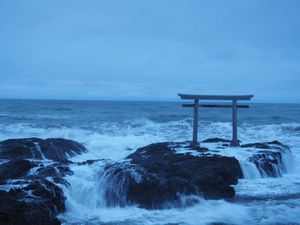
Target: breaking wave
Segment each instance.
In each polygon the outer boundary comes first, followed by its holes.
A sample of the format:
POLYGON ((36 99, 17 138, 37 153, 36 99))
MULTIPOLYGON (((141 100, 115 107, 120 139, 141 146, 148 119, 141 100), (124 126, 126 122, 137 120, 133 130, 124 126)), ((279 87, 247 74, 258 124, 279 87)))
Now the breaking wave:
MULTIPOLYGON (((180 207, 157 210, 148 210, 139 208, 135 206, 128 206, 123 198, 122 188, 116 189, 116 187, 123 187, 124 183, 114 183, 109 177, 109 173, 103 173, 105 165, 119 162, 138 148, 152 143, 170 141, 185 141, 191 139, 192 129, 192 122, 191 118, 181 119, 176 118, 174 121, 162 122, 145 119, 125 120, 121 122, 95 122, 78 126, 70 126, 60 123, 48 125, 29 123, 0 124, 0 140, 14 138, 37 137, 43 138, 58 137, 74 140, 82 143, 89 151, 74 157, 71 161, 78 162, 83 162, 87 160, 99 160, 91 165, 83 164, 70 166, 74 174, 65 178, 70 186, 61 186, 67 198, 66 205, 68 211, 59 218, 67 224, 99 224, 99 220, 104 224, 142 224, 149 225, 166 224, 200 224, 224 223, 229 224, 274 224, 282 221, 297 224, 299 220, 300 197, 294 197, 300 194, 300 186, 299 182, 300 178, 300 140, 299 133, 300 123, 287 123, 267 125, 255 125, 247 123, 241 124, 239 128, 239 138, 243 143, 278 140, 290 146, 291 152, 283 152, 281 159, 276 154, 274 160, 280 161, 279 166, 275 168, 276 178, 263 173, 263 168, 249 159, 250 155, 247 149, 228 148, 221 154, 235 156, 239 161, 246 179, 241 179, 236 186, 238 202, 205 200, 196 196, 181 196, 180 207), (107 201, 107 189, 111 198, 107 201), (279 196, 292 196, 284 199, 279 196), (259 198, 263 199, 263 201, 256 200, 259 198)), ((231 122, 222 122, 200 121, 199 136, 201 140, 211 137, 218 137, 226 139, 231 139, 231 122)), ((128 167, 128 172, 139 179, 138 173, 128 167)))

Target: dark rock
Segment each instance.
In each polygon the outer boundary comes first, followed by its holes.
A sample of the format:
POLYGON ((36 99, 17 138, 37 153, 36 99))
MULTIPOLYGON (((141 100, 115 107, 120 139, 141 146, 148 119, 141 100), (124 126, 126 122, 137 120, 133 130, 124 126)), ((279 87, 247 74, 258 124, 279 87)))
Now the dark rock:
POLYGON ((42 225, 56 225, 60 224, 59 220, 56 217, 57 215, 65 210, 64 202, 65 198, 61 190, 57 186, 50 182, 46 180, 40 180, 42 181, 32 183, 27 187, 23 189, 15 189, 8 192, 4 191, 0 191, 0 224, 13 225, 29 225, 33 224, 42 225))
POLYGON ((6 187, 7 191, 0 191, 0 224, 10 224, 14 225, 25 224, 44 224, 48 225, 60 224, 59 220, 56 218, 58 214, 64 212, 65 208, 65 198, 62 190, 55 184, 69 185, 64 178, 64 176, 73 174, 68 165, 69 163, 68 158, 86 151, 85 147, 78 143, 70 140, 60 139, 51 139, 28 138, 26 139, 12 139, 0 142, 0 159, 5 160, 0 166, 0 185, 6 185, 8 181, 10 183, 6 187), (46 164, 44 160, 48 160, 46 164))
POLYGON ((35 150, 37 146, 36 145, 40 139, 35 138, 31 138, 29 139, 11 139, 0 142, 0 158, 5 159, 11 160, 32 159, 39 158, 37 159, 42 159, 42 157, 41 153, 35 150))
POLYGON ((249 144, 242 145, 239 147, 246 148, 254 148, 267 149, 271 149, 271 147, 266 143, 253 143, 249 144))
POLYGON ((162 208, 169 202, 173 202, 180 201, 181 195, 201 195, 208 199, 232 198, 235 194, 234 190, 230 185, 237 183, 238 179, 242 177, 242 172, 238 161, 234 157, 213 156, 203 156, 199 157, 186 154, 178 154, 170 148, 168 143, 159 143, 150 145, 139 149, 135 152, 127 157, 131 162, 118 163, 107 166, 105 170, 105 179, 109 182, 106 195, 108 204, 115 205, 136 204, 145 208, 162 208))
MULTIPOLYGON (((26 187, 23 190, 29 191, 32 195, 32 198, 36 198, 40 200, 39 201, 35 201, 35 204, 37 202, 42 205, 45 205, 51 215, 55 215, 55 216, 59 213, 64 211, 65 207, 64 203, 65 197, 62 190, 56 185, 49 181, 45 179, 40 179, 42 180, 36 180, 32 182, 26 187)), ((26 196, 22 196, 22 200, 26 199, 26 196)))
POLYGON ((190 144, 184 147, 184 148, 192 150, 196 150, 198 152, 202 152, 200 153, 207 152, 209 151, 209 149, 205 147, 201 147, 200 145, 196 146, 195 146, 190 143, 188 143, 190 144))
POLYGON ((46 166, 42 165, 37 169, 36 175, 30 176, 34 179, 39 178, 39 179, 46 178, 50 178, 56 183, 62 184, 66 186, 68 186, 69 185, 63 177, 67 175, 72 175, 73 173, 67 165, 56 163, 49 165, 46 166))
POLYGON ((66 181, 63 178, 63 174, 71 172, 68 168, 59 168, 63 166, 56 165, 56 167, 52 166, 42 167, 44 166, 37 167, 33 167, 35 164, 27 160, 19 160, 1 164, 2 169, 1 174, 1 184, 3 185, 7 183, 6 179, 10 179, 9 192, 1 191, 0 196, 0 224, 11 224, 15 225, 28 224, 60 224, 59 220, 55 217, 66 209, 64 204, 65 198, 61 189, 55 184, 45 178, 49 178, 57 183, 68 185, 66 181), (31 168, 37 168, 33 174, 28 173, 31 168), (2 173, 4 169, 6 173, 2 173), (17 178, 19 180, 13 180, 17 178))
POLYGON ((219 143, 220 142, 229 143, 232 141, 220 138, 210 138, 205 140, 204 139, 203 143, 219 143))
POLYGON ((0 165, 0 182, 4 184, 4 180, 11 179, 21 178, 25 176, 26 176, 30 169, 37 165, 36 164, 27 160, 18 160, 14 161, 9 161, 0 165))
POLYGON ((44 154, 46 158, 51 159, 55 161, 62 161, 67 160, 69 156, 70 157, 86 152, 86 148, 82 145, 77 142, 70 140, 63 139, 59 138, 50 138, 43 141, 40 144, 42 151, 44 154))
POLYGON ((107 161, 104 159, 98 159, 94 160, 88 160, 81 162, 77 162, 77 165, 91 165, 97 162, 102 161, 107 161))
POLYGON ((271 142, 266 142, 269 144, 275 145, 279 145, 284 146, 282 143, 276 140, 275 140, 271 142))
POLYGON ((283 174, 287 172, 287 170, 284 164, 283 159, 283 154, 290 154, 290 150, 288 146, 283 144, 278 141, 274 141, 270 142, 255 143, 243 145, 240 147, 248 148, 252 148, 265 149, 254 153, 253 156, 252 156, 247 159, 251 162, 253 162, 259 171, 262 177, 281 177, 283 174))
POLYGON ((278 141, 274 140, 276 141, 268 142, 256 143, 252 143, 239 146, 241 147, 246 148, 252 148, 269 149, 288 149, 288 146, 287 146, 283 144, 278 141))
POLYGON ((30 159, 36 159, 41 160, 45 158, 46 159, 61 162, 66 162, 69 157, 79 154, 86 151, 85 147, 75 141, 58 138, 50 138, 45 140, 38 138, 28 138, 24 139, 11 139, 0 142, 0 158, 3 159, 13 160, 30 159))
POLYGON ((289 147, 288 146, 283 144, 280 142, 276 140, 275 140, 271 142, 267 142, 268 145, 272 146, 273 149, 277 149, 283 151, 289 151, 289 147))
POLYGON ((60 224, 56 216, 65 210, 64 202, 65 198, 61 189, 55 184, 46 179, 49 178, 55 182, 67 185, 66 181, 62 178, 64 174, 70 173, 69 168, 61 165, 49 165, 45 167, 31 162, 27 160, 19 160, 17 161, 13 161, 1 164, 1 180, 2 185, 5 184, 7 179, 10 179, 9 187, 9 191, 1 191, 0 196, 0 224, 12 224, 16 225, 21 224, 60 224), (34 173, 29 173, 29 169, 35 169, 34 173))
POLYGON ((64 164, 58 163, 54 163, 46 166, 42 165, 37 169, 37 175, 43 177, 50 177, 61 176, 72 175, 72 172, 68 166, 64 164))
POLYGON ((258 169, 262 177, 281 177, 286 170, 285 169, 282 165, 282 153, 280 152, 266 151, 260 151, 255 154, 249 158, 249 161, 254 163, 258 169))

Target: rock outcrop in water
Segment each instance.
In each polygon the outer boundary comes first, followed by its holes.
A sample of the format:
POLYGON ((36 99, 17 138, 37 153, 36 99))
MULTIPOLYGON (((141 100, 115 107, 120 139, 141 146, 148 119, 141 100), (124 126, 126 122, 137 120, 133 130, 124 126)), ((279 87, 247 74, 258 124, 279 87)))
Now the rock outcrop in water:
POLYGON ((238 178, 242 178, 242 172, 238 161, 234 158, 215 155, 204 155, 200 157, 187 154, 178 154, 172 149, 168 143, 159 143, 150 145, 140 149, 126 158, 130 160, 130 164, 124 164, 128 166, 117 164, 112 164, 106 168, 108 180, 115 180, 115 184, 122 184, 122 193, 120 193, 120 189, 116 188, 108 189, 107 193, 108 201, 113 203, 117 202, 119 196, 125 196, 125 199, 119 199, 119 202, 137 204, 141 207, 148 208, 160 208, 169 203, 175 203, 179 201, 182 195, 200 195, 208 199, 232 198, 235 194, 235 189, 229 185, 238 183, 238 178))
POLYGON ((0 158, 3 159, 13 160, 24 159, 30 159, 41 160, 45 159, 52 160, 58 162, 67 162, 69 157, 79 154, 86 151, 85 147, 77 142, 71 140, 67 140, 59 138, 50 138, 46 139, 34 138, 28 138, 24 139, 11 139, 0 142, 0 158))
POLYGON ((249 159, 250 162, 253 162, 259 171, 262 177, 280 177, 285 173, 287 172, 286 164, 285 166, 283 158, 285 155, 289 155, 290 150, 289 147, 277 141, 273 141, 271 142, 256 143, 243 145, 240 147, 245 148, 255 148, 262 149, 253 154, 249 159))
MULTIPOLYGON (((207 199, 223 199, 235 197, 235 190, 231 185, 236 184, 243 175, 240 165, 237 159, 233 157, 220 156, 221 151, 226 151, 226 144, 231 141, 223 139, 214 138, 204 141, 205 143, 216 144, 215 149, 210 150, 207 148, 199 147, 191 149, 188 142, 182 143, 163 143, 153 144, 139 149, 127 157, 127 161, 119 163, 113 163, 106 166, 103 176, 107 183, 105 193, 107 206, 124 206, 130 204, 136 204, 142 207, 150 209, 167 207, 171 204, 180 206, 182 196, 200 195, 207 199)), ((236 150, 249 152, 248 161, 253 163, 257 168, 262 177, 274 177, 281 176, 286 170, 283 160, 284 155, 288 155, 289 150, 288 146, 284 145, 277 141, 272 142, 256 143, 241 146, 236 150)))
MULTIPOLYGON (((204 142, 216 147, 210 150, 204 147, 190 148, 189 142, 181 143, 157 143, 139 149, 120 162, 107 162, 106 166, 98 172, 102 180, 101 186, 107 206, 120 206, 135 205, 149 209, 182 206, 187 202, 182 203, 182 196, 201 196, 207 199, 225 199, 234 197, 235 191, 233 187, 243 175, 237 158, 221 156, 219 151, 227 151, 226 146, 229 141, 224 139, 214 138, 204 142)), ((70 157, 83 153, 87 150, 80 144, 74 141, 62 139, 48 139, 31 138, 27 139, 13 139, 0 142, 0 224, 14 225, 39 224, 53 225, 60 224, 57 215, 65 211, 65 197, 60 185, 68 186, 64 176, 73 174, 69 167, 71 162, 70 157)), ((279 176, 286 171, 283 162, 283 154, 290 150, 279 142, 270 142, 249 144, 240 146, 240 150, 250 152, 251 157, 247 159, 256 166, 263 176, 279 176)), ((76 163, 76 165, 91 165, 104 159, 94 159, 84 162, 76 163)))
MULTIPOLYGON (((253 163, 259 172, 262 177, 280 177, 287 172, 287 169, 284 161, 284 157, 290 156, 290 150, 288 146, 281 143, 277 140, 270 142, 264 142, 250 143, 239 146, 247 151, 253 152, 252 154, 248 159, 248 161, 253 163)), ((221 143, 222 148, 228 146, 230 141, 225 139, 217 138, 211 138, 203 141, 203 143, 221 143)))
POLYGON ((68 157, 87 151, 84 147, 78 143, 70 140, 60 139, 48 139, 30 138, 28 139, 13 139, 0 142, 0 158, 2 162, 0 165, 0 183, 1 187, 0 194, 0 224, 11 225, 43 224, 44 225, 60 224, 56 216, 65 210, 65 198, 63 192, 58 184, 68 185, 63 177, 68 174, 72 173, 68 166, 68 157))

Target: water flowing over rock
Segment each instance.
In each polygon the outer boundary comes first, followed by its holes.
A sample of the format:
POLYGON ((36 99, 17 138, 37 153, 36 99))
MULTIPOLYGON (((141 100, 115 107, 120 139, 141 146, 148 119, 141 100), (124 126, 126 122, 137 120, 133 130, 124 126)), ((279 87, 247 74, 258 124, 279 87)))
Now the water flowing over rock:
POLYGON ((61 162, 67 161, 69 157, 79 154, 86 151, 85 147, 75 141, 58 138, 50 138, 45 140, 38 138, 27 138, 25 139, 11 139, 0 142, 0 155, 1 159, 15 160, 20 159, 32 159, 41 160, 46 159, 61 162))
POLYGON ((27 224, 60 224, 59 220, 56 218, 57 214, 65 210, 64 201, 65 199, 62 191, 59 187, 52 183, 44 179, 45 180, 37 180, 30 182, 28 186, 8 191, 0 191, 0 224, 11 224, 15 225, 22 224, 26 225, 27 224))
POLYGON ((285 173, 287 172, 287 167, 284 157, 289 155, 290 151, 289 147, 277 141, 274 141, 270 142, 256 143, 243 145, 240 147, 245 148, 257 148, 262 150, 256 152, 253 156, 249 157, 249 161, 254 163, 257 168, 259 171, 262 177, 280 177, 285 173))
MULTIPOLYGON (((249 163, 252 163, 258 172, 260 177, 280 177, 287 172, 288 168, 287 167, 291 160, 291 153, 289 147, 275 140, 276 141, 267 142, 247 143, 249 144, 240 145, 240 148, 244 149, 250 153, 250 157, 246 158, 249 163)), ((211 138, 203 141, 203 143, 215 143, 222 144, 217 147, 223 149, 229 145, 230 140, 219 138, 211 138)))
MULTIPOLYGON (((100 196, 86 196, 86 198, 98 198, 101 207, 110 207, 136 205, 141 208, 152 209, 175 207, 184 207, 192 205, 199 200, 199 196, 208 199, 232 199, 235 195, 234 185, 244 176, 241 164, 235 157, 221 155, 221 151, 234 150, 223 145, 230 141, 217 138, 207 140, 204 146, 192 148, 189 142, 159 143, 149 145, 138 149, 123 160, 116 162, 110 160, 100 159, 87 160, 82 162, 72 162, 70 157, 80 154, 87 151, 84 146, 74 141, 62 139, 49 139, 30 138, 26 139, 13 139, 0 142, 0 224, 16 225, 39 224, 54 225, 62 223, 56 218, 59 214, 65 212, 66 208, 65 203, 67 194, 62 191, 72 189, 65 176, 73 174, 70 165, 91 167, 95 168, 95 185, 99 186, 95 194, 100 196), (183 203, 182 199, 188 199, 183 203)), ((261 172, 262 177, 275 176, 280 176, 286 171, 284 156, 289 152, 289 148, 277 141, 270 142, 249 144, 240 146, 239 151, 246 151, 250 157, 246 159, 261 172)))
POLYGON ((65 211, 65 197, 59 185, 68 185, 63 176, 72 174, 68 166, 69 157, 86 151, 85 147, 78 143, 70 140, 60 139, 49 139, 29 138, 27 139, 13 139, 0 142, 0 158, 2 162, 0 165, 0 183, 1 187, 0 194, 0 224, 12 225, 43 224, 49 225, 60 224, 56 216, 65 211))
POLYGON ((235 189, 229 185, 238 183, 238 178, 242 178, 242 172, 238 161, 234 158, 215 155, 204 155, 199 157, 188 154, 178 154, 170 148, 170 143, 158 143, 141 148, 126 158, 130 160, 130 165, 128 162, 121 164, 120 163, 107 166, 106 171, 108 180, 113 181, 119 184, 119 186, 108 188, 107 194, 108 202, 113 205, 117 203, 126 204, 137 204, 141 207, 148 208, 161 208, 170 202, 177 203, 180 199, 181 195, 200 195, 208 199, 232 198, 235 194, 235 189))

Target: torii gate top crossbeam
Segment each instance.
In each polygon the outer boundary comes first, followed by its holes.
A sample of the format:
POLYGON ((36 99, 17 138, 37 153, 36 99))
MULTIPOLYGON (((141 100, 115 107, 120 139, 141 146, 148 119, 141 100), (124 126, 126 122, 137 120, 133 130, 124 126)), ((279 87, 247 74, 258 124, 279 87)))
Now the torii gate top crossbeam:
POLYGON ((178 94, 181 98, 182 99, 199 100, 249 100, 255 95, 200 95, 182 94, 178 94))

